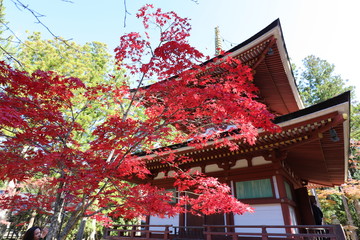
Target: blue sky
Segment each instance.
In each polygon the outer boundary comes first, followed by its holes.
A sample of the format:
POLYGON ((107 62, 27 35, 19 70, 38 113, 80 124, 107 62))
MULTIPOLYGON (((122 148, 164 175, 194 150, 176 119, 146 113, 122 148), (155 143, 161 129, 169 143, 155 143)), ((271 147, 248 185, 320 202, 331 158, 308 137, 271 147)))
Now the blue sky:
MULTIPOLYGON (((21 0, 21 2, 45 16, 40 19, 55 35, 81 43, 96 41, 107 43, 110 50, 115 48, 121 35, 127 32, 139 30, 139 23, 135 17, 136 11, 146 3, 151 3, 165 10, 173 10, 181 16, 190 18, 192 26, 191 44, 209 56, 214 54, 214 27, 219 26, 221 36, 223 40, 222 45, 225 50, 242 42, 256 33, 278 18, 280 19, 288 52, 293 63, 300 65, 303 58, 312 54, 328 61, 336 66, 335 72, 341 75, 343 79, 348 79, 350 85, 357 85, 356 95, 359 100, 360 94, 360 83, 358 71, 359 66, 360 46, 359 48, 360 1, 356 0, 246 0, 198 0, 198 4, 190 0, 127 0, 127 9, 132 15, 127 15, 126 26, 124 28, 124 0, 72 0, 72 3, 59 0, 21 0)), ((19 0, 3 0, 6 7, 6 18, 10 23, 11 29, 23 40, 26 36, 26 30, 43 32, 43 36, 49 38, 51 37, 45 28, 35 23, 36 19, 27 10, 20 10, 13 4, 19 0)))

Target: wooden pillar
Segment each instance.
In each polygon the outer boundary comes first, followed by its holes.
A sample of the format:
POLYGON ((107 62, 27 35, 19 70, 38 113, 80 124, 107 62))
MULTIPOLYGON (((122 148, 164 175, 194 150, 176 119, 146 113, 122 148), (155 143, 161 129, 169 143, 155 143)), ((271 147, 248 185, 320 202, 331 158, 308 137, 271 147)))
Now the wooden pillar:
MULTIPOLYGON (((278 173, 275 177, 278 188, 279 194, 279 198, 281 202, 281 207, 283 215, 284 224, 287 225, 291 225, 291 221, 290 214, 289 206, 285 187, 284 180, 283 176, 279 174, 278 173)), ((287 231, 291 231, 291 229, 287 229, 287 231)))
POLYGON ((232 213, 228 213, 225 215, 226 225, 234 225, 234 214, 232 213))
POLYGON ((295 191, 297 207, 298 207, 298 211, 300 215, 300 220, 299 224, 304 225, 315 225, 315 221, 313 216, 312 211, 311 205, 309 199, 308 191, 306 187, 301 187, 303 188, 296 189, 295 191))
POLYGON ((185 213, 180 213, 179 216, 179 224, 178 222, 179 226, 185 226, 185 213))
MULTIPOLYGON (((234 225, 234 214, 232 213, 227 213, 225 216, 225 224, 228 225, 234 225)), ((229 186, 231 190, 230 190, 232 195, 236 198, 235 193, 235 186, 233 185, 234 183, 232 180, 228 180, 228 177, 226 177, 226 182, 228 186, 229 186)))

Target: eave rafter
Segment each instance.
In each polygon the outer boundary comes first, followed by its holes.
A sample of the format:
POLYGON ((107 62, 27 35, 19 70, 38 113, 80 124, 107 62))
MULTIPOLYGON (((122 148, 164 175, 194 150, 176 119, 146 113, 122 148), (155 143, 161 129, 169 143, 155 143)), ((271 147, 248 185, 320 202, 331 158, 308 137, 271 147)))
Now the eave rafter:
POLYGON ((257 69, 255 68, 264 60, 266 56, 269 52, 271 48, 276 42, 276 38, 273 36, 269 38, 267 42, 269 43, 267 45, 261 54, 257 59, 257 61, 253 64, 255 65, 251 66, 253 69, 257 69))
POLYGON ((276 39, 273 35, 268 38, 257 45, 245 51, 238 55, 234 56, 234 58, 239 59, 243 64, 248 66, 255 70, 256 67, 261 63, 268 53, 270 48, 276 43, 276 39))

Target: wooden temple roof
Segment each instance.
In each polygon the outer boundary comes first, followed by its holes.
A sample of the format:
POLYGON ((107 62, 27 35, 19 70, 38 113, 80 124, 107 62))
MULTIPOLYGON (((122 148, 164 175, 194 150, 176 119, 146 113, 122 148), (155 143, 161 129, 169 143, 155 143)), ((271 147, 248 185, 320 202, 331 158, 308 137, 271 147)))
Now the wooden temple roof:
MULTIPOLYGON (((293 112, 303 108, 299 93, 296 86, 284 40, 279 19, 277 19, 268 26, 247 40, 231 49, 226 52, 226 56, 229 55, 240 60, 244 65, 248 65, 253 70, 254 76, 254 83, 259 89, 258 97, 257 101, 261 102, 267 105, 269 111, 277 116, 279 116, 293 112)), ((221 55, 202 63, 205 65, 209 62, 216 61, 225 56, 221 55)), ((163 81, 173 81, 177 78, 175 76, 163 81)), ((150 86, 143 86, 142 89, 146 90, 150 86)))
MULTIPOLYGON (((279 20, 275 20, 268 26, 244 42, 226 52, 233 57, 240 59, 242 63, 251 67, 254 72, 254 83, 259 89, 259 101, 267 105, 269 110, 276 115, 275 123, 282 127, 282 132, 275 134, 259 131, 258 139, 254 145, 245 144, 241 141, 237 142, 240 150, 230 151, 226 148, 216 148, 214 144, 210 143, 203 149, 197 150, 183 143, 167 147, 175 150, 179 156, 185 155, 192 158, 191 162, 187 163, 187 167, 201 166, 205 162, 209 164, 221 164, 230 166, 240 159, 253 156, 263 156, 274 162, 279 160, 296 174, 299 179, 308 183, 329 186, 342 184, 346 180, 349 142, 349 106, 350 96, 348 92, 326 101, 307 108, 304 108, 294 79, 279 20)), ((155 158, 147 163, 153 173, 164 171, 168 168, 155 158)))
POLYGON ((251 67, 254 71, 254 83, 259 89, 259 101, 267 105, 271 112, 278 116, 293 112, 303 108, 303 106, 295 81, 292 71, 279 19, 277 19, 268 26, 244 42, 227 51, 233 57, 240 59, 242 63, 251 67))

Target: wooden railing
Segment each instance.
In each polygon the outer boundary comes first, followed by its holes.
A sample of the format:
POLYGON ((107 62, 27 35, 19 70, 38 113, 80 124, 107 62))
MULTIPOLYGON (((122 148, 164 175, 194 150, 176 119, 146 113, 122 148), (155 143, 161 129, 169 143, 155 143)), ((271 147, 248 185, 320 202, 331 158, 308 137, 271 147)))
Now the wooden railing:
POLYGON ((174 237, 172 238, 181 239, 205 239, 204 235, 205 229, 205 227, 201 226, 175 226, 171 227, 174 229, 174 237))
POLYGON ((246 237, 257 237, 263 240, 278 238, 287 239, 312 239, 316 240, 320 239, 339 240, 345 240, 345 236, 343 231, 340 225, 325 225, 321 226, 307 225, 267 225, 261 226, 247 225, 249 226, 243 225, 238 226, 232 225, 227 225, 223 226, 215 225, 207 225, 204 234, 206 236, 206 240, 212 240, 214 236, 223 236, 230 240, 246 239, 246 237), (252 228, 252 231, 248 230, 252 228))
POLYGON ((290 225, 286 226, 282 225, 267 225, 261 226, 247 225, 207 225, 199 227, 187 227, 167 225, 115 225, 112 229, 106 228, 103 239, 116 240, 120 240, 139 239, 148 240, 187 239, 202 239, 206 240, 227 239, 232 240, 247 239, 251 238, 264 240, 279 239, 318 240, 346 240, 343 228, 339 225, 324 225, 320 226, 308 225, 290 225), (169 229, 174 229, 174 233, 169 229))
POLYGON ((112 228, 106 228, 104 234, 103 239, 125 240, 134 239, 141 240, 139 239, 164 240, 170 239, 170 235, 171 231, 168 229, 173 225, 113 225, 112 228), (156 230, 149 228, 157 228, 156 230))

